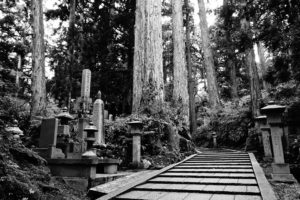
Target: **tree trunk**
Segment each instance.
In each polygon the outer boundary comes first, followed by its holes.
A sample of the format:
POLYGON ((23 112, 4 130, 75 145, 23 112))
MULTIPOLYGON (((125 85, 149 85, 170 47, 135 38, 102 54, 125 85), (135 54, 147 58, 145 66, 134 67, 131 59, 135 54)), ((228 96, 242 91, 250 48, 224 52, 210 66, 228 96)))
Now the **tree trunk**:
POLYGON ((212 51, 210 45, 209 34, 206 16, 206 12, 205 7, 204 0, 198 0, 200 24, 201 34, 203 46, 204 58, 206 70, 207 85, 208 89, 209 101, 211 108, 216 110, 219 109, 220 105, 220 101, 219 96, 215 69, 212 51))
POLYGON ((226 63, 227 63, 227 67, 230 71, 230 75, 231 91, 231 97, 233 100, 233 101, 237 103, 238 97, 238 92, 237 88, 238 86, 236 74, 236 66, 234 62, 235 55, 234 50, 232 46, 232 42, 230 30, 232 26, 232 11, 229 9, 230 7, 228 0, 224 0, 225 17, 224 22, 224 26, 226 30, 226 37, 227 43, 228 59, 226 63))
POLYGON ((173 98, 176 102, 178 101, 182 103, 182 112, 186 119, 186 123, 189 124, 189 104, 188 81, 188 75, 186 63, 185 46, 184 40, 183 23, 182 0, 172 0, 172 25, 173 33, 172 31, 173 37, 173 59, 174 67, 173 94, 173 98))
POLYGON ((66 72, 67 76, 67 85, 66 90, 67 88, 66 95, 66 106, 70 106, 72 91, 72 78, 74 63, 75 57, 74 59, 75 40, 75 16, 76 4, 76 0, 70 0, 69 13, 69 24, 68 37, 68 41, 69 49, 68 47, 69 65, 66 72))
POLYGON ((32 23, 33 33, 32 58, 32 85, 31 87, 32 91, 31 114, 31 118, 36 116, 45 114, 46 104, 46 95, 45 72, 45 55, 44 38, 44 34, 43 15, 42 0, 32 0, 31 5, 32 3, 32 15, 33 19, 32 23))
POLYGON ((248 37, 251 42, 249 42, 248 47, 245 52, 246 56, 246 64, 248 68, 249 77, 250 85, 251 105, 252 117, 254 118, 260 115, 260 105, 261 95, 259 79, 257 67, 255 61, 255 57, 252 40, 252 35, 250 27, 250 23, 246 18, 242 18, 241 21, 241 27, 244 34, 248 35, 248 37))
POLYGON ((270 86, 264 79, 264 76, 266 72, 266 60, 264 54, 264 47, 262 43, 263 42, 258 42, 257 44, 258 54, 260 62, 260 68, 261 72, 260 75, 261 73, 260 79, 262 80, 263 86, 264 89, 267 90, 271 87, 270 86))
POLYGON ((186 29, 186 54, 187 58, 188 78, 188 84, 189 102, 190 122, 190 131, 191 135, 194 135, 196 133, 197 125, 196 121, 195 94, 195 90, 194 92, 195 86, 195 82, 192 75, 192 70, 191 53, 190 34, 191 31, 189 21, 190 23, 190 13, 189 0, 185 0, 185 7, 187 8, 186 17, 186 24, 187 22, 186 29))
POLYGON ((161 12, 161 0, 137 0, 136 9, 135 34, 134 64, 133 79, 133 100, 132 113, 138 113, 145 108, 150 108, 149 102, 144 98, 149 98, 149 94, 153 100, 160 108, 164 98, 163 70, 162 53, 162 35, 161 12))
POLYGON ((260 115, 260 103, 261 97, 260 86, 257 68, 256 66, 255 59, 254 49, 253 48, 249 48, 251 49, 246 50, 246 63, 248 67, 249 73, 250 84, 251 100, 251 105, 252 115, 254 118, 260 115))

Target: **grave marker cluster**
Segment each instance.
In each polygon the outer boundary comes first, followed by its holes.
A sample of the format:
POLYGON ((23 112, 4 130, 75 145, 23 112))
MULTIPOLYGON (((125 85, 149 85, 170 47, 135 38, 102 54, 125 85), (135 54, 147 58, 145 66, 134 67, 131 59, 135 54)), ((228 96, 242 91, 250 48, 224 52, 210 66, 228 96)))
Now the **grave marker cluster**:
POLYGON ((79 117, 78 122, 78 138, 79 142, 70 141, 70 128, 69 121, 74 119, 72 115, 68 113, 67 108, 64 108, 61 113, 56 116, 56 118, 47 119, 43 119, 42 122, 41 132, 39 142, 39 148, 35 149, 39 154, 47 159, 50 167, 51 173, 58 176, 81 176, 94 179, 98 168, 103 170, 101 173, 116 173, 119 160, 113 159, 98 159, 95 148, 100 144, 104 144, 104 121, 105 115, 104 104, 101 98, 101 92, 99 92, 93 107, 93 117, 90 116, 92 107, 90 95, 91 71, 87 69, 84 69, 82 74, 81 97, 77 98, 77 102, 75 106, 75 111, 77 111, 79 117))

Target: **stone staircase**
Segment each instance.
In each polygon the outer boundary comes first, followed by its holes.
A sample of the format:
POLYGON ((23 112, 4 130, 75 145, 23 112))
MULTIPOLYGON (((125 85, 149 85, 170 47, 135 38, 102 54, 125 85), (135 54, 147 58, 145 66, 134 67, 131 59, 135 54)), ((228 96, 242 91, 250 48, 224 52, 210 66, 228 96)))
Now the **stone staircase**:
POLYGON ((181 162, 155 172, 119 189, 101 197, 99 200, 110 199, 150 199, 169 200, 182 199, 186 200, 190 199, 211 200, 276 200, 274 192, 266 179, 262 170, 256 160, 253 154, 250 153, 222 150, 220 151, 208 151, 194 155, 181 162))

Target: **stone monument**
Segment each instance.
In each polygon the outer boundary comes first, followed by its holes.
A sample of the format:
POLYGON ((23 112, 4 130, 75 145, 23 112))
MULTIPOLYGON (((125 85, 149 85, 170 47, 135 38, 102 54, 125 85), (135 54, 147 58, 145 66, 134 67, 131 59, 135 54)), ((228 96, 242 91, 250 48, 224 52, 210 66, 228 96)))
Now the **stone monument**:
POLYGON ((283 131, 282 114, 284 111, 286 107, 285 106, 275 105, 269 105, 261 109, 262 113, 266 114, 267 118, 267 121, 270 126, 273 149, 274 160, 272 164, 272 167, 273 171, 272 176, 273 180, 277 181, 286 182, 293 182, 295 181, 294 177, 290 173, 290 171, 289 164, 285 163, 284 156, 283 146, 282 143, 283 131))
POLYGON ((97 95, 97 98, 93 105, 93 121, 95 126, 97 127, 98 131, 96 135, 96 142, 95 140, 96 145, 103 144, 105 143, 104 132, 104 103, 101 98, 101 92, 99 91, 97 95))

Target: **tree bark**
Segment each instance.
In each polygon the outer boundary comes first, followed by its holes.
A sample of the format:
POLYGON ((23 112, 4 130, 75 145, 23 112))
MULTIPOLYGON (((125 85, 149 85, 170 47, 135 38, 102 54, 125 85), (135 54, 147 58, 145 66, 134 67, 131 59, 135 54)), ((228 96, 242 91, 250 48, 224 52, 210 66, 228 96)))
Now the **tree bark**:
POLYGON ((211 108, 215 110, 218 110, 220 106, 220 100, 219 96, 215 69, 212 51, 210 45, 209 33, 208 28, 204 0, 198 0, 199 12, 200 24, 201 34, 203 46, 204 58, 206 70, 207 85, 208 89, 209 101, 211 108))
POLYGON ((186 29, 186 55, 187 59, 188 77, 188 86, 189 100, 190 124, 190 131, 191 135, 194 135, 196 133, 197 125, 196 119, 195 96, 195 82, 192 75, 192 70, 191 51, 190 36, 191 28, 189 23, 190 21, 190 13, 189 0, 185 0, 185 7, 187 8, 186 17, 186 24, 187 22, 186 29))
POLYGON ((31 87, 32 91, 31 114, 31 118, 39 115, 43 116, 45 114, 46 104, 46 94, 45 71, 45 55, 44 38, 44 34, 43 15, 42 0, 32 0, 31 4, 32 6, 32 15, 33 19, 32 23, 33 33, 32 57, 32 78, 31 76, 32 82, 31 87))
POLYGON ((134 64, 133 79, 133 100, 132 113, 139 113, 142 108, 153 106, 148 104, 144 100, 149 97, 149 92, 151 92, 150 96, 151 95, 155 95, 153 101, 161 107, 161 105, 164 99, 163 65, 162 54, 162 35, 161 12, 161 0, 137 0, 136 9, 135 34, 134 64))
POLYGON ((174 66, 173 95, 173 99, 182 103, 182 112, 186 119, 186 123, 189 124, 189 104, 188 81, 188 75, 186 63, 185 46, 184 40, 183 23, 182 0, 172 0, 172 25, 173 33, 172 31, 173 37, 173 60, 174 66))

